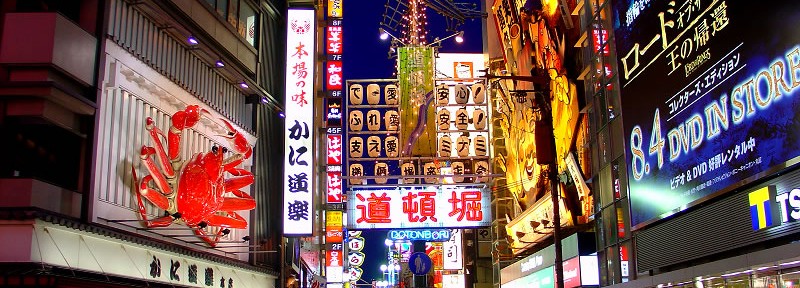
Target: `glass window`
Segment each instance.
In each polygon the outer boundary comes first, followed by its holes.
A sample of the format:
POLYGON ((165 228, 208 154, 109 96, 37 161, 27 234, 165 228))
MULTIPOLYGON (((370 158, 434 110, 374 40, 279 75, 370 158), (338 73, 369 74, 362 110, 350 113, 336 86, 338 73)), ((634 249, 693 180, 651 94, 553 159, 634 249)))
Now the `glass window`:
POLYGON ((625 201, 618 201, 615 206, 617 219, 616 220, 617 230, 616 228, 617 233, 616 234, 619 239, 624 239, 628 237, 630 232, 629 231, 629 210, 627 206, 625 201))
POLYGON ((598 261, 600 268, 600 285, 603 286, 608 286, 609 284, 609 270, 611 269, 610 265, 607 264, 607 257, 605 251, 607 250, 603 249, 600 249, 597 254, 598 256, 598 261))
POLYGON ((602 210, 604 211, 602 214, 604 223, 603 226, 603 233, 605 236, 607 243, 605 244, 615 244, 617 241, 617 221, 616 216, 617 212, 614 206, 610 206, 602 210))
POLYGON ((611 167, 604 167, 600 172, 600 181, 599 185, 601 202, 601 207, 604 207, 612 203, 613 199, 613 192, 611 182, 612 184, 611 173, 611 167))
POLYGON ((620 274, 622 278, 622 282, 627 282, 632 279, 635 274, 631 272, 636 270, 632 266, 631 255, 632 248, 631 241, 623 242, 619 247, 620 265, 620 274))
MULTIPOLYGON (((610 137, 612 141, 612 146, 611 157, 616 158, 624 156, 625 142, 625 138, 624 129, 621 121, 612 119, 609 126, 610 126, 611 133, 610 137)), ((612 106, 609 106, 609 112, 613 118, 612 106)), ((617 98, 613 96, 609 98, 617 98)))
POLYGON ((600 167, 606 166, 611 159, 611 155, 609 133, 609 129, 607 125, 598 132, 598 143, 599 147, 598 153, 598 157, 600 167))
POLYGON ((238 27, 238 18, 239 4, 239 0, 231 0, 229 4, 229 10, 227 16, 227 21, 234 27, 238 27))
POLYGON ((238 29, 240 35, 245 38, 248 43, 255 47, 255 36, 257 32, 257 15, 255 11, 252 6, 245 2, 242 2, 240 6, 238 29))
POLYGON ((621 283, 619 256, 619 250, 616 245, 607 248, 606 251, 607 258, 606 264, 608 267, 608 280, 609 280, 608 284, 616 284, 621 283))
POLYGON ((739 276, 725 279, 726 285, 726 287, 733 288, 748 288, 752 287, 751 282, 750 275, 741 275, 743 276, 739 276))
POLYGON ((224 17, 226 17, 228 12, 228 0, 217 0, 216 3, 216 10, 218 14, 224 17))

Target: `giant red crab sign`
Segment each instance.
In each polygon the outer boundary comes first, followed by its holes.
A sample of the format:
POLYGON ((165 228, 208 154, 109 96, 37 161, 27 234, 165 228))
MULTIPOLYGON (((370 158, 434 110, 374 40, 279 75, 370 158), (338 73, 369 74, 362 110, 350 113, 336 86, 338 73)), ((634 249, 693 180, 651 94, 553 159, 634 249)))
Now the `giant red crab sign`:
POLYGON ((249 171, 235 167, 252 155, 252 148, 245 138, 227 121, 220 118, 229 132, 222 136, 229 141, 234 155, 224 158, 228 148, 213 146, 210 152, 196 154, 186 161, 181 159, 181 138, 183 130, 194 127, 201 118, 210 112, 195 105, 191 105, 174 114, 171 119, 171 126, 166 137, 168 151, 164 146, 164 134, 149 116, 146 120, 146 126, 152 146, 143 145, 139 156, 149 174, 139 180, 136 173, 136 168, 132 166, 132 170, 139 212, 146 227, 162 227, 181 222, 193 229, 194 233, 212 247, 216 246, 221 236, 230 232, 229 228, 246 228, 248 222, 235 211, 255 209, 255 200, 240 189, 253 183, 254 177, 249 171), (166 212, 165 216, 152 219, 148 219, 144 203, 145 199, 166 212), (220 227, 215 233, 205 233, 206 226, 220 227))

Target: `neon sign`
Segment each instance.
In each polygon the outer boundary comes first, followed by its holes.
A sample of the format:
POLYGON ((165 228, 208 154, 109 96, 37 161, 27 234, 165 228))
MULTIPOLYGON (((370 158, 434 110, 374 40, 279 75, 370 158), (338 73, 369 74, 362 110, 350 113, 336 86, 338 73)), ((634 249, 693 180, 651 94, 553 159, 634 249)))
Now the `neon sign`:
POLYGON ((399 240, 418 241, 439 242, 448 241, 451 236, 451 229, 426 229, 424 230, 391 230, 389 233, 389 239, 395 241, 399 240))

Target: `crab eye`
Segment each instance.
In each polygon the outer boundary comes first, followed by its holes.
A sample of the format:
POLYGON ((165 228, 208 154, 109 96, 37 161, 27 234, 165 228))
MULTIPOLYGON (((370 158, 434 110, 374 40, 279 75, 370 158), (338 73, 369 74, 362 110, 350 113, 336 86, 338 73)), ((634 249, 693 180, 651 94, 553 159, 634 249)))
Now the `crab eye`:
POLYGON ((233 132, 228 132, 229 137, 230 136, 233 136, 237 133, 233 132))
POLYGON ((216 154, 218 152, 218 148, 216 145, 211 147, 213 148, 211 149, 214 154, 216 154))
POLYGON ((227 153, 228 151, 229 150, 225 147, 223 147, 222 150, 223 153, 227 153))

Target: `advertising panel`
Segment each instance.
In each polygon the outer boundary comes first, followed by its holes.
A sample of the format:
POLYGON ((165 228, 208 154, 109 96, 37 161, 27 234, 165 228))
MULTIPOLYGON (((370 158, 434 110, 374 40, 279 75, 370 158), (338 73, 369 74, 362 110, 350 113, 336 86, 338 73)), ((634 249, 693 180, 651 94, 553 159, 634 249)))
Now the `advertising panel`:
POLYGON ((337 90, 341 90, 343 86, 343 72, 342 61, 337 60, 333 61, 327 61, 325 70, 326 90, 330 91, 337 90))
POLYGON ((335 250, 327 250, 326 253, 326 282, 342 282, 343 278, 343 252, 335 250))
POLYGON ((581 286, 580 261, 579 257, 576 257, 563 261, 562 266, 563 266, 563 270, 564 288, 572 288, 581 286))
POLYGON ((443 269, 448 270, 458 270, 463 269, 463 261, 462 238, 462 229, 452 229, 452 235, 449 240, 442 243, 443 247, 443 269))
POLYGON ((480 189, 472 189, 452 188, 445 186, 440 189, 408 190, 354 190, 348 191, 347 211, 347 229, 403 228, 424 228, 429 227, 448 228, 488 226, 491 222, 490 198, 491 192, 480 189))
POLYGON ((463 274, 446 274, 442 276, 442 288, 464 288, 466 284, 465 281, 465 275, 463 274))
MULTIPOLYGON (((326 38, 327 44, 326 49, 326 53, 330 55, 343 55, 342 47, 343 49, 343 40, 342 36, 343 28, 342 26, 327 26, 326 31, 326 38)), ((336 22, 340 24, 342 22, 336 22)))
POLYGON ((341 18, 343 15, 343 0, 328 0, 328 10, 327 8, 328 13, 328 17, 341 18))
POLYGON ((343 194, 342 189, 342 185, 341 172, 340 171, 336 172, 327 172, 327 203, 341 203, 343 194))
POLYGON ((452 231, 451 229, 424 229, 416 230, 402 229, 400 230, 390 230, 388 235, 388 239, 395 241, 415 241, 440 242, 448 241, 451 237, 452 231))
POLYGON ((760 173, 773 171, 794 162, 800 154, 800 142, 795 140, 800 124, 795 108, 800 102, 797 89, 800 85, 800 34, 795 32, 793 19, 800 15, 800 7, 794 1, 772 1, 767 5, 751 2, 714 0, 704 0, 680 2, 661 0, 642 5, 641 0, 616 0, 613 4, 615 12, 615 33, 626 146, 628 150, 626 156, 629 178, 632 226, 639 228, 653 221, 732 189, 739 183, 760 173))
POLYGON ((313 10, 290 9, 287 14, 288 25, 287 30, 287 36, 285 98, 285 129, 284 192, 284 235, 311 235, 313 224, 310 208, 314 206, 312 194, 314 190, 313 171, 314 166, 313 139, 315 139, 313 127, 313 90, 314 60, 313 55, 315 27, 313 10))
POLYGON ((580 263, 581 281, 582 285, 588 285, 586 286, 595 285, 599 285, 599 277, 598 260, 596 255, 592 255, 590 256, 580 256, 579 259, 580 263))
POLYGON ((471 53, 439 53, 435 61, 437 75, 444 78, 457 78, 453 81, 460 81, 473 78, 484 77, 485 73, 480 71, 485 67, 483 54, 471 53))
POLYGON ((326 229, 326 235, 325 239, 326 243, 342 243, 343 239, 344 239, 343 234, 343 227, 341 226, 328 226, 326 229))

